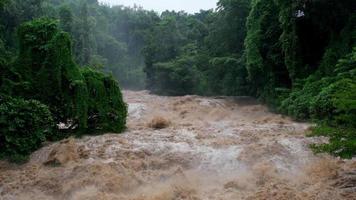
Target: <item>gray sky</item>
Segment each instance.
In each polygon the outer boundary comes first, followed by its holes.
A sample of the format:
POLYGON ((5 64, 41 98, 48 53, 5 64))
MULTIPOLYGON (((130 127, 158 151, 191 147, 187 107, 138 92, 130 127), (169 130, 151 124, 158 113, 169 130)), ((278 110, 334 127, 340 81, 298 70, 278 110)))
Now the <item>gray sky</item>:
POLYGON ((167 10, 174 10, 178 11, 183 10, 189 13, 199 12, 200 9, 206 10, 208 9, 215 8, 218 0, 100 0, 98 1, 104 3, 108 3, 111 5, 118 5, 133 6, 134 4, 142 6, 144 9, 157 11, 160 12, 167 10))

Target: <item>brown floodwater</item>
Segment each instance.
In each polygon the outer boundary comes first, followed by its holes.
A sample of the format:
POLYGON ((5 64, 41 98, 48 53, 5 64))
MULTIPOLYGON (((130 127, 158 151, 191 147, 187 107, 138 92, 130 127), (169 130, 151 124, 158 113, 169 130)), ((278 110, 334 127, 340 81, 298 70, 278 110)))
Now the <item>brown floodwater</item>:
POLYGON ((125 91, 124 96, 129 107, 128 130, 122 134, 108 134, 100 136, 89 136, 79 139, 72 138, 47 145, 31 155, 30 162, 20 166, 1 161, 0 166, 0 200, 7 200, 165 200, 237 200, 276 199, 301 200, 307 199, 319 200, 356 199, 356 160, 344 160, 326 155, 314 155, 307 146, 312 143, 326 142, 327 138, 309 138, 305 136, 312 124, 294 122, 287 117, 270 112, 266 107, 247 97, 203 97, 197 96, 165 97, 152 95, 145 91, 137 92, 125 91), (151 128, 155 119, 164 120, 164 129, 151 128))

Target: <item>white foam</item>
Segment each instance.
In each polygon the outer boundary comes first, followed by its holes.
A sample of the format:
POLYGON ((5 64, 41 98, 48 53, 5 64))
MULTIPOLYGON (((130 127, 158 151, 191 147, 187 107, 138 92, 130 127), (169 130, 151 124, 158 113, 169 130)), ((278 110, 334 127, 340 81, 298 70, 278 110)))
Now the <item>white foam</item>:
POLYGON ((140 103, 132 103, 128 104, 128 113, 130 118, 136 119, 140 119, 142 115, 145 110, 145 105, 140 103))

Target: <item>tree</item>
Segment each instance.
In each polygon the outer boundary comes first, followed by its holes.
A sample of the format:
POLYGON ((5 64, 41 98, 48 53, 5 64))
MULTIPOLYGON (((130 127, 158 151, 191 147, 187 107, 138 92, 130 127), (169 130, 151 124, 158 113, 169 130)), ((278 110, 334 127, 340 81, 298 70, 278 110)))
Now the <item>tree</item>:
POLYGON ((80 14, 79 37, 77 41, 77 48, 76 46, 77 52, 77 57, 79 64, 84 65, 85 65, 89 64, 90 60, 91 53, 90 44, 90 28, 88 10, 88 5, 87 3, 82 3, 80 14))
POLYGON ((71 10, 69 6, 61 6, 59 12, 60 22, 60 26, 63 31, 70 33, 72 33, 73 25, 73 15, 71 10))
POLYGON ((119 86, 114 79, 99 72, 89 71, 82 72, 73 60, 72 55, 70 38, 67 33, 59 31, 57 23, 55 21, 47 19, 40 19, 26 23, 20 27, 19 32, 20 49, 18 59, 15 65, 16 72, 21 76, 21 80, 28 83, 29 87, 17 94, 27 99, 35 99, 49 106, 56 124, 63 123, 70 124, 72 128, 82 131, 87 130, 89 121, 96 117, 98 121, 95 125, 91 125, 89 130, 100 131, 110 130, 119 132, 123 130, 125 126, 127 109, 125 103, 123 102, 119 86), (100 101, 93 101, 96 93, 99 94, 100 101), (100 113, 99 117, 96 112, 100 113), (108 124, 113 125, 111 128, 108 124))
POLYGON ((236 54, 241 54, 244 48, 244 40, 246 33, 246 19, 248 15, 250 8, 250 0, 221 0, 217 3, 219 12, 218 11, 214 16, 213 22, 210 27, 210 33, 207 39, 207 44, 210 52, 213 53, 213 56, 222 56, 227 54, 225 53, 236 54))

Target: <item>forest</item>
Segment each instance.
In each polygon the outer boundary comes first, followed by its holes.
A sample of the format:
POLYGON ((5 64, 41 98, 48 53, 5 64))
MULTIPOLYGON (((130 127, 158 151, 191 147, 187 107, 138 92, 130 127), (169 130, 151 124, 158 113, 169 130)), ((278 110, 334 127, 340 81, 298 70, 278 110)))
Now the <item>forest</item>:
POLYGON ((22 160, 41 146, 45 140, 56 141, 72 135, 93 134, 109 132, 121 132, 126 129, 127 106, 122 97, 121 88, 136 90, 146 89, 155 94, 171 96, 193 95, 212 96, 252 96, 268 106, 273 112, 285 114, 301 121, 308 121, 318 124, 310 134, 330 137, 330 143, 312 146, 315 152, 325 152, 345 158, 351 158, 356 155, 356 2, 352 0, 218 0, 217 10, 202 10, 194 15, 181 11, 167 11, 159 13, 138 7, 112 6, 102 4, 95 0, 0 0, 0 157, 15 160, 22 160))

